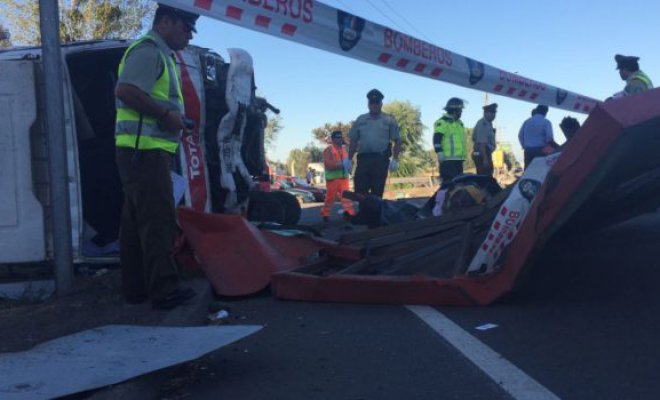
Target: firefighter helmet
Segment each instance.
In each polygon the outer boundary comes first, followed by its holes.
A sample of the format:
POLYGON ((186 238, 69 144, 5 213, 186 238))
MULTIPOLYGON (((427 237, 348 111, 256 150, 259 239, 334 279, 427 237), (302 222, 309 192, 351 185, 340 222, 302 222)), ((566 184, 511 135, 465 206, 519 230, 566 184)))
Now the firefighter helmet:
POLYGON ((445 105, 445 110, 449 111, 450 110, 463 109, 464 107, 464 102, 463 100, 459 98, 453 97, 448 100, 446 106, 445 105))

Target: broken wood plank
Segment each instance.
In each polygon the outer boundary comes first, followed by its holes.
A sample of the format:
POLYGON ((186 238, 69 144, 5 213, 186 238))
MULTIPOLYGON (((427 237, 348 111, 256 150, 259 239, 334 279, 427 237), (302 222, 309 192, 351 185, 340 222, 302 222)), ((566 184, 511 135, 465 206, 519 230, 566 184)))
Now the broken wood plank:
POLYGON ((420 229, 414 229, 402 231, 395 234, 385 236, 367 240, 367 241, 360 243, 366 249, 374 249, 388 246, 406 241, 429 236, 463 226, 464 222, 449 222, 451 223, 440 224, 436 226, 425 227, 420 229))
POLYGON ((433 271, 433 274, 449 276, 452 274, 458 247, 460 246, 460 236, 454 239, 443 243, 431 248, 426 251, 414 254, 404 258, 399 258, 388 266, 384 268, 379 269, 378 273, 382 275, 418 275, 425 271, 433 271))
POLYGON ((364 241, 397 233, 401 231, 413 230, 431 226, 435 226, 447 223, 461 221, 468 219, 473 218, 482 214, 485 208, 482 204, 455 212, 450 213, 437 217, 433 217, 380 227, 364 232, 351 233, 342 235, 339 240, 341 244, 350 244, 364 241))

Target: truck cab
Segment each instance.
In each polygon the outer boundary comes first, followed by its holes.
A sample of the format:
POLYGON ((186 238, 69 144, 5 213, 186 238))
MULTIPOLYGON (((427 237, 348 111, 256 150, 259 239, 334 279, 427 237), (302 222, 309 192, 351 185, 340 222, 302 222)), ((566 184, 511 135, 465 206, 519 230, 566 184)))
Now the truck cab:
MULTIPOLYGON (((183 136, 177 154, 174 172, 181 177, 179 187, 182 193, 180 204, 202 212, 226 212, 248 214, 256 205, 249 202, 250 194, 255 188, 254 181, 267 174, 264 151, 263 130, 265 123, 264 99, 256 98, 250 59, 245 52, 229 52, 242 56, 249 66, 232 75, 231 64, 210 49, 190 46, 176 54, 183 89, 186 117, 195 121, 195 129, 183 136), (228 86, 243 86, 246 93, 238 102, 228 96, 228 86), (226 149, 237 147, 241 150, 232 153, 226 149), (235 109, 233 117, 228 119, 231 107, 235 109)), ((130 41, 116 40, 69 43, 62 46, 66 146, 74 262, 116 260, 118 249, 117 243, 123 194, 115 162, 114 128, 115 124, 115 89, 119 62, 130 41)), ((36 262, 50 259, 52 255, 52 234, 50 212, 47 136, 44 105, 44 77, 40 47, 0 50, 0 114, 0 207, 0 263, 36 262)))

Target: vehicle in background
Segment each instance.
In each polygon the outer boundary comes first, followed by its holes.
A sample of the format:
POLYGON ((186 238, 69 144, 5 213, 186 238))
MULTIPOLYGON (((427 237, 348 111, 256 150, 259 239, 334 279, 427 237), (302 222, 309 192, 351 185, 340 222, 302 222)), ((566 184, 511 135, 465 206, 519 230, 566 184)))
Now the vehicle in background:
POLYGON ((275 183, 274 189, 288 193, 296 197, 300 204, 307 203, 311 203, 316 201, 313 193, 309 191, 291 186, 290 184, 285 181, 281 181, 275 183))
MULTIPOLYGON (((227 213, 243 215, 254 221, 295 225, 300 217, 299 199, 310 199, 303 193, 293 195, 284 191, 264 192, 270 188, 264 149, 264 129, 267 123, 266 110, 278 111, 264 99, 256 96, 251 57, 242 49, 229 49, 229 62, 210 49, 190 46, 175 55, 181 78, 186 117, 194 121, 194 127, 184 135, 175 158, 176 192, 182 197, 181 204, 200 212, 227 213)), ((65 44, 61 46, 64 92, 64 114, 71 221, 74 262, 111 261, 117 258, 117 242, 123 193, 115 162, 115 89, 119 62, 131 42, 123 40, 103 40, 65 44)), ((0 155, 0 255, 0 263, 34 262, 52 259, 52 227, 46 118, 43 106, 45 99, 41 47, 24 47, 0 50, 0 155)))
POLYGON ((298 177, 288 176, 284 176, 280 175, 275 177, 275 183, 276 185, 282 182, 284 182, 288 185, 293 188, 310 192, 313 196, 315 202, 324 202, 326 193, 326 189, 308 184, 304 179, 298 177))
POLYGON ((315 185, 324 185, 325 183, 325 175, 324 177, 325 171, 324 164, 325 163, 322 162, 318 163, 309 163, 307 168, 311 168, 313 170, 314 176, 312 182, 315 185))

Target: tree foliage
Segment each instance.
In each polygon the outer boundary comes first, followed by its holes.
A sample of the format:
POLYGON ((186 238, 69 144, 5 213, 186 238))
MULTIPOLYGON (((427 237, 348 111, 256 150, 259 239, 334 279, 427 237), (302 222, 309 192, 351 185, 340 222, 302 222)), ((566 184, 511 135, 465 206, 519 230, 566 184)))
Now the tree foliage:
POLYGON ((294 176, 304 176, 307 169, 307 165, 311 162, 309 153, 303 149, 292 149, 289 153, 287 160, 287 171, 289 175, 294 176))
POLYGON ((399 176, 403 177, 416 175, 427 167, 427 161, 428 157, 425 153, 423 139, 423 133, 426 128, 421 121, 421 113, 418 107, 414 106, 408 101, 394 101, 383 105, 383 111, 392 115, 398 123, 400 131, 402 146, 399 158, 399 170, 392 176, 399 176))
POLYGON ((309 155, 309 158, 310 162, 314 163, 323 162, 323 154, 324 148, 317 146, 314 142, 307 144, 303 150, 309 155))
MULTIPOLYGON (((418 107, 414 106, 408 101, 394 101, 383 105, 383 112, 391 114, 396 120, 399 125, 402 141, 402 149, 399 159, 399 169, 393 176, 413 176, 419 173, 423 170, 428 170, 431 166, 429 163, 429 156, 424 148, 423 137, 423 133, 426 128, 421 121, 421 113, 418 107)), ((348 133, 354 121, 346 122, 326 123, 322 126, 312 130, 312 135, 314 139, 325 147, 328 143, 328 139, 332 131, 339 130, 344 133, 344 141, 349 144, 348 133)))
POLYGON ((323 162, 323 152, 324 148, 319 147, 314 142, 310 142, 302 149, 292 149, 288 155, 286 168, 289 175, 304 177, 309 163, 314 163, 323 162))
POLYGON ((317 140, 323 147, 327 146, 329 143, 330 134, 334 131, 338 130, 342 131, 344 137, 344 141, 349 144, 348 137, 348 133, 350 130, 354 121, 350 121, 347 123, 338 121, 334 123, 325 123, 322 127, 314 128, 312 131, 313 138, 317 140))
MULTIPOLYGON (((82 40, 113 39, 135 38, 141 33, 146 21, 150 20, 157 4, 149 0, 59 0, 60 32, 60 41, 67 42, 82 40)), ((35 0, 31 1, 17 0, 0 0, 0 5, 4 12, 5 20, 14 34, 13 39, 14 44, 31 45, 39 45, 41 41, 39 22, 39 2, 35 0)))
POLYGON ((268 122, 265 128, 264 135, 264 141, 267 148, 272 150, 275 143, 279 134, 283 127, 282 123, 282 119, 280 115, 274 115, 274 116, 269 113, 268 117, 268 122))

